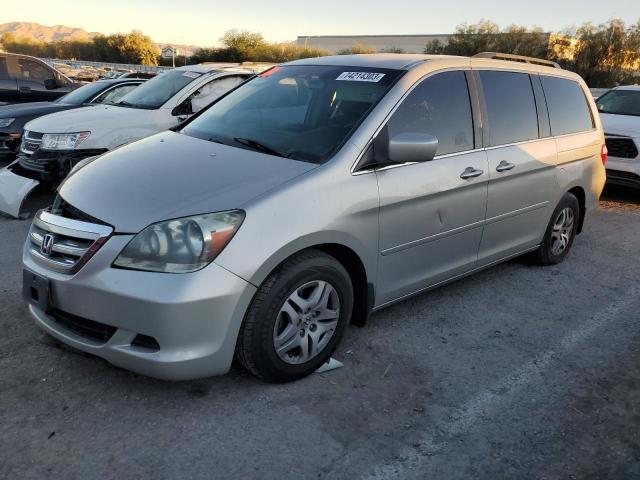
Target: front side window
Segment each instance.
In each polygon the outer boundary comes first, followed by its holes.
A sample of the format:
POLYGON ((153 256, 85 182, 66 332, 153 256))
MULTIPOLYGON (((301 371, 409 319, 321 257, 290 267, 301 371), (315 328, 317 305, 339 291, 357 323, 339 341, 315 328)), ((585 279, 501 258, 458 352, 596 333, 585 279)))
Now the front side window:
POLYGON ((421 133, 433 135, 438 139, 437 155, 444 155, 474 149, 473 120, 468 87, 465 74, 461 71, 452 71, 437 74, 424 80, 406 97, 387 123, 388 133, 390 139, 401 133, 421 133))
POLYGON ((600 113, 621 115, 640 116, 640 90, 626 90, 612 90, 606 93, 596 101, 600 113))
POLYGON ((203 73, 186 70, 176 70, 164 72, 153 78, 120 99, 118 105, 135 108, 148 109, 155 109, 159 108, 177 93, 196 79, 202 76, 203 73))
POLYGON ((130 92, 136 88, 139 84, 128 84, 124 85, 121 85, 111 89, 98 96, 92 103, 113 104, 118 102, 122 97, 130 92))
POLYGON ((590 130, 594 128, 594 124, 590 109, 583 91, 579 84, 575 81, 569 79, 547 76, 541 76, 544 91, 547 102, 550 118, 551 129, 554 136, 582 132, 590 130))
POLYGON ((81 105, 87 103, 103 90, 105 89, 105 84, 99 81, 84 85, 59 98, 56 102, 67 104, 81 105))
POLYGON ((497 146, 537 139, 539 138, 537 111, 531 80, 527 73, 523 73, 500 71, 480 71, 480 77, 484 94, 488 119, 489 137, 489 146, 497 146))
POLYGON ((43 82, 46 80, 54 79, 54 75, 52 71, 47 68, 43 65, 35 61, 27 59, 21 58, 19 60, 20 75, 21 79, 39 82, 43 82))
POLYGON ((403 72, 389 69, 341 66, 285 66, 274 68, 252 79, 215 103, 182 130, 184 134, 237 147, 255 150, 294 159, 318 163, 326 162, 347 139, 368 113, 387 92, 403 72))

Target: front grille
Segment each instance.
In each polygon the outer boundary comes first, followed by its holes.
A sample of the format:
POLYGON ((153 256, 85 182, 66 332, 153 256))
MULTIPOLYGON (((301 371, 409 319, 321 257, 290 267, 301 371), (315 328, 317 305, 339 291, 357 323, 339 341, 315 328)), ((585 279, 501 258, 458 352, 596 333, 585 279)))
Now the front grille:
POLYGON ((96 252, 108 238, 113 230, 110 226, 91 223, 65 218, 51 213, 42 209, 35 217, 29 233, 29 250, 33 259, 47 268, 61 273, 72 274, 78 271, 96 252))
POLYGON ((21 147, 21 152, 27 155, 31 155, 38 150, 42 141, 43 134, 41 133, 29 131, 25 131, 23 137, 21 147))
POLYGON ((54 309, 50 314, 57 324, 70 331, 78 335, 104 344, 109 341, 118 328, 97 322, 56 309, 54 309))
POLYGON ((623 137, 606 137, 605 140, 609 156, 620 158, 633 159, 637 157, 639 152, 637 146, 631 138, 623 137))

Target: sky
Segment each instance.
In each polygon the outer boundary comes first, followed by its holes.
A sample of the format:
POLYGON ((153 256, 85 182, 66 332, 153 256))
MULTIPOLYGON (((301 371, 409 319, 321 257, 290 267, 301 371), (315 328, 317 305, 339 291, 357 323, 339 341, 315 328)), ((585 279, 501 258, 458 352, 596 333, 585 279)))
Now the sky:
POLYGON ((459 0, 454 2, 406 0, 282 0, 274 3, 264 0, 237 0, 224 2, 212 0, 34 0, 26 1, 0 0, 0 23, 15 21, 27 21, 50 25, 60 24, 103 33, 127 32, 137 28, 158 42, 180 43, 203 46, 214 46, 226 30, 235 29, 261 32, 268 41, 290 41, 301 35, 412 34, 450 33, 461 23, 474 23, 484 18, 494 21, 503 27, 512 24, 541 27, 547 31, 557 31, 586 22, 601 23, 615 16, 633 24, 640 19, 639 0, 614 0, 607 2, 591 0, 530 0, 526 1, 488 0, 459 0))

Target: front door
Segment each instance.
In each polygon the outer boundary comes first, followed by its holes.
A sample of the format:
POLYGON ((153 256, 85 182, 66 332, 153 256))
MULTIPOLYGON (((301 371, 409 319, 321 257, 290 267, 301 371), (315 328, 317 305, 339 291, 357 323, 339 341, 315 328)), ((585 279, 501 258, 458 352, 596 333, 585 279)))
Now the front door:
MULTIPOLYGON (((378 306, 471 270, 476 266, 478 249, 482 235, 487 196, 488 166, 486 152, 476 149, 473 116, 465 71, 449 71, 432 75, 416 86, 402 102, 380 134, 378 138, 391 138, 400 133, 428 133, 439 139, 436 159, 427 162, 401 165, 377 171, 380 199, 380 248, 379 277, 376 299, 378 306)), ((375 140, 375 156, 384 155, 382 146, 387 142, 375 140)))

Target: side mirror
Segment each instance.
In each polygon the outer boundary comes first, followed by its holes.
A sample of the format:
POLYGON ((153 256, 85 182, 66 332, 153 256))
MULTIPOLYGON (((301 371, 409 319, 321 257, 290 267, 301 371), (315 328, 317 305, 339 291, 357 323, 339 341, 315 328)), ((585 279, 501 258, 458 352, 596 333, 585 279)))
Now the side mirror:
POLYGON ((57 88, 59 86, 54 78, 44 79, 44 87, 48 90, 52 90, 57 88))
POLYGON ((395 163, 422 162, 433 160, 436 154, 438 146, 438 141, 436 137, 428 134, 414 133, 402 133, 395 136, 389 140, 388 151, 389 159, 395 163))

